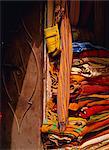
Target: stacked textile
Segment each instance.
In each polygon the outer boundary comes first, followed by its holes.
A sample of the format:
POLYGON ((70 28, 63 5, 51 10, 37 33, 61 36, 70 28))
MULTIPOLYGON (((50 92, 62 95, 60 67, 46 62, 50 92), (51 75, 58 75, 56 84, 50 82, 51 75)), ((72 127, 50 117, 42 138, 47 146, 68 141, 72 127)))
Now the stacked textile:
POLYGON ((42 133, 42 137, 44 144, 47 149, 56 149, 60 147, 67 149, 82 149, 82 150, 94 148, 95 149, 102 148, 107 145, 108 149, 109 143, 109 50, 97 48, 95 50, 94 47, 85 49, 82 47, 84 49, 74 53, 74 57, 71 71, 70 82, 70 95, 69 112, 68 123, 65 130, 62 132, 59 131, 58 117, 57 112, 57 98, 58 76, 58 64, 51 63, 50 72, 51 79, 52 83, 51 87, 52 89, 52 95, 51 99, 47 101, 46 117, 41 128, 42 133))

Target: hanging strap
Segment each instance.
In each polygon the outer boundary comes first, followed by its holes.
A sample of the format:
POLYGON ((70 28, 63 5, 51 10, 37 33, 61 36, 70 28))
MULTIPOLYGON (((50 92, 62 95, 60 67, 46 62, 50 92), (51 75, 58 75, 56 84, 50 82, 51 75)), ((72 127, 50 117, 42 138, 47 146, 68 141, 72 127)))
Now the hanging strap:
POLYGON ((54 2, 50 0, 48 0, 47 3, 47 28, 52 27, 54 23, 53 22, 53 14, 54 6, 54 2))
POLYGON ((69 20, 68 15, 68 10, 67 1, 65 1, 65 13, 61 23, 61 35, 62 49, 60 61, 60 67, 58 81, 58 88, 57 103, 57 107, 58 119, 60 127, 60 131, 64 131, 67 123, 68 115, 68 109, 70 94, 70 76, 72 61, 72 40, 71 29, 69 20))

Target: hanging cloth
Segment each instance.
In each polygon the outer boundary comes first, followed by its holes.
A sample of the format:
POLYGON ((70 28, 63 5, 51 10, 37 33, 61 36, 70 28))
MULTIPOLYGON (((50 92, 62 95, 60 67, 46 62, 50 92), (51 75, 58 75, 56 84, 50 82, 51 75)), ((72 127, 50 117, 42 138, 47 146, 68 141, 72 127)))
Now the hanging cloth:
POLYGON ((48 54, 52 54, 50 55, 53 56, 53 57, 57 55, 59 53, 60 53, 61 50, 60 45, 60 37, 58 28, 58 24, 55 22, 54 17, 54 1, 48 0, 47 3, 47 28, 44 29, 44 33, 47 45, 48 54))
POLYGON ((53 15, 54 7, 54 2, 50 0, 48 0, 47 3, 47 28, 54 26, 53 25, 53 19, 54 13, 53 15))
POLYGON ((65 1, 61 0, 56 0, 55 3, 55 11, 54 9, 55 15, 55 22, 58 23, 59 23, 64 15, 65 11, 65 1))
POLYGON ((65 12, 63 17, 62 18, 60 30, 61 36, 62 49, 60 61, 60 67, 58 79, 58 88, 57 103, 57 107, 58 119, 59 123, 60 131, 64 131, 67 123, 68 115, 68 109, 70 94, 70 76, 72 61, 72 40, 71 29, 69 20, 68 15, 67 1, 63 1, 65 2, 65 12))
POLYGON ((75 27, 76 28, 78 24, 79 20, 80 12, 80 1, 78 0, 74 1, 70 1, 69 14, 69 16, 72 27, 75 27))

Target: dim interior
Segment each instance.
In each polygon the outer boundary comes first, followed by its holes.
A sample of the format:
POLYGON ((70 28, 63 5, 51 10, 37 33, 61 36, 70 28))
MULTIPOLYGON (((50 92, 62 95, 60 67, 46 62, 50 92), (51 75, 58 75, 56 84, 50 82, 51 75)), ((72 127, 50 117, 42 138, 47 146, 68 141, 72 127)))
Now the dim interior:
MULTIPOLYGON (((44 52, 44 20, 45 6, 46 2, 42 2, 38 1, 34 2, 15 2, 2 2, 2 28, 1 37, 2 39, 1 46, 2 78, 2 84, 3 86, 2 91, 2 95, 3 99, 1 103, 2 105, 1 112, 3 117, 2 121, 3 123, 2 128, 2 148, 12 148, 19 147, 24 148, 28 147, 32 149, 40 148, 43 144, 48 145, 47 149, 59 148, 67 144, 68 139, 64 141, 59 140, 59 137, 51 136, 51 141, 46 142, 46 136, 48 136, 48 130, 44 136, 41 140, 40 126, 41 127, 43 123, 43 103, 43 95, 44 90, 43 84, 44 52), (33 55, 35 51, 36 55, 33 55), (53 142, 53 138, 55 139, 53 142)), ((108 29, 109 23, 108 15, 109 13, 109 3, 105 1, 80 1, 80 10, 78 21, 75 25, 74 23, 73 25, 72 10, 69 3, 69 15, 74 46, 75 46, 74 62, 75 68, 79 62, 78 63, 77 57, 87 62, 87 60, 83 59, 87 56, 90 65, 92 65, 90 61, 92 57, 93 62, 97 65, 97 63, 93 57, 97 56, 97 61, 103 65, 102 63, 104 59, 100 60, 100 58, 107 58, 104 62, 104 66, 108 67, 108 53, 102 52, 105 48, 109 50, 109 27, 108 29), (96 52, 93 53, 89 51, 88 53, 79 55, 78 50, 82 51, 82 48, 78 44, 86 42, 85 48, 92 46, 90 49, 97 48, 96 52), (97 46, 102 47, 102 48, 95 47, 97 46), (86 45, 90 43, 91 45, 86 45), (89 57, 91 54, 91 58, 89 57)), ((87 68, 87 63, 83 66, 82 65, 78 68, 85 70, 82 75, 87 78, 87 82, 92 82, 96 90, 97 88, 95 84, 99 85, 102 80, 104 86, 108 86, 108 75, 109 71, 106 72, 105 70, 101 69, 101 72, 104 71, 103 77, 98 74, 97 78, 98 80, 91 78, 90 80, 90 75, 95 75, 92 68, 87 68)), ((71 101, 75 98, 75 103, 77 104, 76 96, 78 95, 78 84, 75 88, 77 93, 72 94, 71 101)), ((90 132, 84 136, 84 141, 89 138, 91 134, 93 138, 93 134, 94 133, 90 132)), ((108 131, 108 125, 104 122, 105 128, 100 130, 102 132, 108 131)), ((74 68, 72 68, 72 76, 77 74, 79 76, 81 72, 75 72, 74 68)), ((75 110, 72 110, 72 103, 69 110, 71 117, 75 110)), ((80 114, 84 116, 85 109, 83 107, 83 110, 79 109, 80 114)), ((108 94, 108 87, 104 87, 99 96, 102 95, 103 91, 107 90, 108 94)), ((95 101, 93 103, 85 104, 86 107, 93 106, 95 101)), ((106 108, 108 109, 108 99, 103 98, 107 104, 106 108)), ((101 115, 105 115, 108 119, 108 111, 101 115)), ((83 83, 82 87, 88 86, 87 83, 83 83)), ((54 94, 53 100, 56 101, 56 95, 54 94)), ((88 118, 88 122, 89 124, 92 120, 88 118)), ((55 94, 55 86, 51 88, 53 89, 55 94)), ((96 128, 95 134, 99 133, 96 128)), ((54 57, 51 61, 55 61, 54 57)), ((105 97, 109 95, 105 93, 105 97)), ((54 81, 55 77, 52 76, 54 81)), ((74 76, 75 80, 78 79, 74 76)), ((75 10, 75 16, 77 11, 75 10)), ((85 88, 83 92, 85 94, 85 88)), ((54 107, 54 113, 56 108, 54 107)), ((91 85, 89 87, 91 90, 91 85)), ((80 78, 77 80, 80 81, 80 78)), ((57 59, 61 56, 57 57, 57 59)))

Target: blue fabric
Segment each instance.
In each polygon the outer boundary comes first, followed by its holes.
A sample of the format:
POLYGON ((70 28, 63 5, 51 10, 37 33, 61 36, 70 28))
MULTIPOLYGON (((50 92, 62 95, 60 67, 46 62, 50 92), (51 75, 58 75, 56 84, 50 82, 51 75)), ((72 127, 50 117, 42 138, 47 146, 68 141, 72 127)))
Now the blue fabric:
POLYGON ((108 50, 106 48, 99 46, 94 45, 89 42, 74 42, 72 43, 73 47, 73 51, 76 52, 80 52, 84 50, 98 49, 99 51, 99 49, 108 50))

